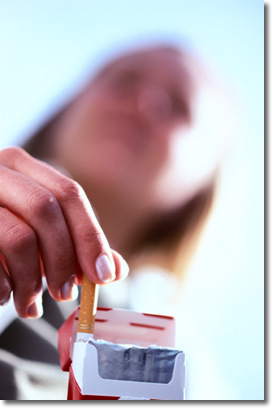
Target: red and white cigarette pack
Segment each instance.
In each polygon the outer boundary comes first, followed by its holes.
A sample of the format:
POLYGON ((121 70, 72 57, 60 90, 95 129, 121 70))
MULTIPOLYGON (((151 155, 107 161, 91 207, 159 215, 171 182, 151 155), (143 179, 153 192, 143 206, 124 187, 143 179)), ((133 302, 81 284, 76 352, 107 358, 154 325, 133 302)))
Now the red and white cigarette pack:
MULTIPOLYGON (((185 388, 186 374, 185 355, 182 351, 176 354, 170 380, 166 383, 123 380, 100 377, 97 348, 89 341, 77 341, 77 329, 79 310, 79 306, 60 328, 58 334, 58 343, 61 368, 65 371, 69 371, 68 400, 116 400, 120 399, 141 400, 185 400, 185 388)), ((128 344, 146 348, 153 345, 168 348, 174 348, 175 336, 175 322, 174 317, 146 314, 128 310, 118 309, 98 308, 96 316, 94 338, 117 344, 128 344)))

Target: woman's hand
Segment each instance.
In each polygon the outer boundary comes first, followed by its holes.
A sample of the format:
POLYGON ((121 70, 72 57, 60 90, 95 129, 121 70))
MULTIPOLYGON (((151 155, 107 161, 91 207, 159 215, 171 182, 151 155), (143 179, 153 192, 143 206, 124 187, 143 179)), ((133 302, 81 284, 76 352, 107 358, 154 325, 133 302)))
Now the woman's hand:
POLYGON ((42 276, 45 275, 50 295, 57 301, 73 299, 76 285, 81 283, 82 272, 91 280, 96 283, 101 284, 120 279, 127 275, 128 267, 123 258, 116 252, 110 249, 108 242, 96 218, 89 202, 82 188, 74 181, 63 175, 50 166, 32 157, 21 148, 13 147, 0 150, 0 178, 1 182, 0 193, 0 304, 4 304, 9 298, 12 290, 17 313, 22 317, 39 317, 42 312, 41 298, 42 290, 42 276))

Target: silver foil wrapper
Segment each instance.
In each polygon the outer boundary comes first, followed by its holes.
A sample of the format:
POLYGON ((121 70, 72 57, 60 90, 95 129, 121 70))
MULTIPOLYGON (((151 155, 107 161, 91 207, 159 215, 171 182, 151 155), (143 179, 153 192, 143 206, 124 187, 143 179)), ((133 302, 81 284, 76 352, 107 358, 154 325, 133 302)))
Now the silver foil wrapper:
POLYGON ((167 384, 171 381, 176 357, 181 351, 175 349, 169 348, 158 347, 154 345, 145 348, 132 345, 127 345, 117 344, 101 340, 89 339, 89 343, 93 344, 96 347, 98 356, 98 365, 99 375, 105 379, 114 379, 116 380, 161 383, 167 384))

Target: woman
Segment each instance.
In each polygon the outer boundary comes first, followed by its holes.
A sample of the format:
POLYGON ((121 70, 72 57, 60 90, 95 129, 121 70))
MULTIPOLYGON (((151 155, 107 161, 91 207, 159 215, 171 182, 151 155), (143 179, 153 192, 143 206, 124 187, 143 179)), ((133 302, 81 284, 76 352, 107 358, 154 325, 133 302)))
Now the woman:
MULTIPOLYGON (((186 265, 212 202, 218 171, 226 140, 222 125, 225 113, 222 91, 212 76, 208 74, 201 61, 186 51, 169 45, 160 44, 133 50, 116 58, 104 66, 65 108, 40 130, 23 148, 6 148, 0 152, 0 171, 2 182, 0 197, 0 254, 0 303, 6 303, 12 291, 17 314, 23 318, 36 318, 42 316, 42 275, 45 279, 49 293, 46 302, 57 305, 52 299, 59 302, 74 299, 83 273, 100 285, 124 279, 128 273, 127 261, 130 267, 132 281, 142 267, 154 266, 178 282, 182 279, 186 265)), ((32 399, 17 391, 2 399, 32 399)), ((8 351, 7 338, 0 345, 8 351)), ((44 306, 44 317, 51 320, 44 306)), ((44 363, 50 359, 44 351, 44 363)), ((101 297, 101 305, 108 299, 101 297)), ((169 304, 175 304, 175 299, 170 299, 169 304)), ((119 298, 119 305, 123 305, 123 300, 119 298)), ((127 302, 126 307, 134 306, 127 302)))

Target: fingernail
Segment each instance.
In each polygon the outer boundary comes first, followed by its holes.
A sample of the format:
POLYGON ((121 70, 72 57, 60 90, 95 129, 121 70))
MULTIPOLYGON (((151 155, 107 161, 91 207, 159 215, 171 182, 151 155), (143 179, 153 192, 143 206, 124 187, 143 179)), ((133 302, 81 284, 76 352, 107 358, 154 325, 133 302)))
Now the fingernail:
POLYGON ((96 269, 97 275, 100 281, 103 282, 109 282, 115 279, 115 265, 111 262, 109 258, 106 254, 101 254, 97 259, 95 265, 96 265, 96 269))
POLYGON ((129 272, 129 266, 125 260, 122 256, 120 256, 121 264, 120 275, 120 279, 125 279, 127 276, 129 272))
POLYGON ((70 280, 65 283, 62 287, 61 292, 61 296, 62 300, 73 300, 77 299, 78 295, 78 288, 77 286, 74 282, 74 278, 71 278, 70 280))
POLYGON ((43 313, 42 298, 43 297, 39 296, 34 303, 29 306, 28 311, 28 318, 33 318, 33 319, 41 317, 43 313))

